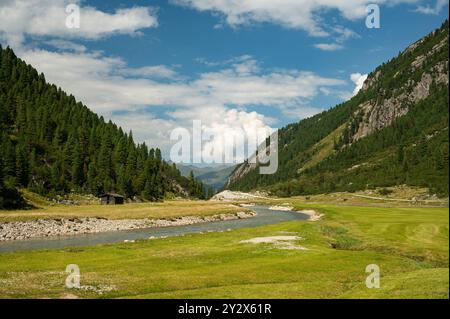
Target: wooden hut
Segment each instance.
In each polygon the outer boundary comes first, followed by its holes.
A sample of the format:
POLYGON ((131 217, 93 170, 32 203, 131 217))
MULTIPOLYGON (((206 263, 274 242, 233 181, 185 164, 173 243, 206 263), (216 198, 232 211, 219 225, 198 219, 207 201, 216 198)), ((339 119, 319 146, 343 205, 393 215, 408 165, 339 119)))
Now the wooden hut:
POLYGON ((100 196, 102 205, 113 205, 124 204, 124 197, 121 195, 113 193, 106 193, 100 196))

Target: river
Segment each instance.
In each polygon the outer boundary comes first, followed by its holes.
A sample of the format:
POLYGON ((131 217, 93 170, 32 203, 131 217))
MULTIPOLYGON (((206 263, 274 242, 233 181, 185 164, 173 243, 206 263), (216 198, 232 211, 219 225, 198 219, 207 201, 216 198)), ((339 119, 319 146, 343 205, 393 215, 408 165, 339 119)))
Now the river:
POLYGON ((241 228, 263 226, 282 222, 300 220, 309 220, 309 215, 297 212, 287 211, 271 210, 265 206, 248 207, 258 214, 251 218, 212 222, 189 225, 168 227, 137 229, 138 230, 119 231, 88 234, 69 236, 62 236, 53 238, 37 239, 20 240, 0 242, 0 253, 29 250, 58 249, 70 247, 75 247, 92 246, 102 244, 116 243, 141 239, 146 239, 150 237, 162 237, 177 236, 190 233, 195 233, 221 231, 231 230, 241 228))

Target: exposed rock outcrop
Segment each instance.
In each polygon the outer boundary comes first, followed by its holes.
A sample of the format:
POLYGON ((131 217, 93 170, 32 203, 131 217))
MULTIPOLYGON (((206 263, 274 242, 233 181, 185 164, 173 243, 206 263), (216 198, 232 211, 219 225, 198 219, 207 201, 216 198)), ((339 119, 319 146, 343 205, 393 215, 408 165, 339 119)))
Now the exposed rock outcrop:
POLYGON ((257 164, 255 163, 249 163, 247 160, 246 162, 238 166, 234 172, 230 175, 226 184, 226 187, 245 176, 246 175, 251 171, 256 168, 257 168, 257 164))
MULTIPOLYGON (((396 118, 407 114, 412 106, 429 96, 432 85, 448 85, 449 81, 448 64, 448 60, 438 62, 427 71, 422 73, 421 80, 417 81, 410 79, 400 88, 388 93, 390 97, 384 98, 387 94, 386 90, 381 90, 377 99, 370 100, 362 103, 354 114, 354 118, 358 119, 357 126, 349 140, 353 142, 365 137, 383 128, 392 124, 396 118)), ((429 57, 443 49, 449 37, 446 37, 425 54, 417 56, 410 65, 410 71, 411 75, 417 69, 422 67, 429 57)), ((379 69, 365 81, 362 90, 367 90, 373 87, 384 76, 379 69)), ((420 41, 408 48, 405 52, 411 52, 415 50, 420 43, 420 41)), ((349 127, 355 123, 350 121, 349 127)), ((398 77, 398 71, 393 78, 398 77)))

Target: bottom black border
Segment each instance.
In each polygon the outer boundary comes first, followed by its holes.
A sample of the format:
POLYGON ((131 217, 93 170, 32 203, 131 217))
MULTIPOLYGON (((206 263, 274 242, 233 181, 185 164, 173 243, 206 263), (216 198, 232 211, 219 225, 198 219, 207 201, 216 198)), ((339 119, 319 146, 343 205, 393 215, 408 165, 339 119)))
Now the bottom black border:
POLYGON ((192 299, 186 300, 172 299, 150 300, 30 300, 20 299, 22 300, 0 300, 0 308, 3 315, 8 310, 19 316, 23 311, 27 312, 31 311, 35 316, 42 312, 47 316, 53 314, 63 319, 64 315, 85 317, 84 307, 89 308, 89 317, 97 315, 103 317, 105 313, 110 313, 116 316, 127 318, 138 314, 144 318, 302 318, 328 315, 335 316, 341 315, 358 318, 387 316, 396 312, 402 316, 418 316, 427 318, 432 314, 447 311, 449 299, 439 300, 297 300, 247 299, 243 300, 237 299, 192 299), (195 309, 198 313, 185 313, 187 309, 195 309), (209 316, 205 311, 211 309, 209 316))

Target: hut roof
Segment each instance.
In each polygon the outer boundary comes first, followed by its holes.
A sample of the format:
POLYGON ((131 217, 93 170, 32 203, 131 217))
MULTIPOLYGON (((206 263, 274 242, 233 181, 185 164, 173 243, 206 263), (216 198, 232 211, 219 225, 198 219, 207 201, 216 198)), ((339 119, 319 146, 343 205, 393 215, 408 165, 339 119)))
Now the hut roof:
POLYGON ((125 197, 121 195, 116 193, 105 193, 100 196, 101 197, 109 196, 123 198, 125 197))

